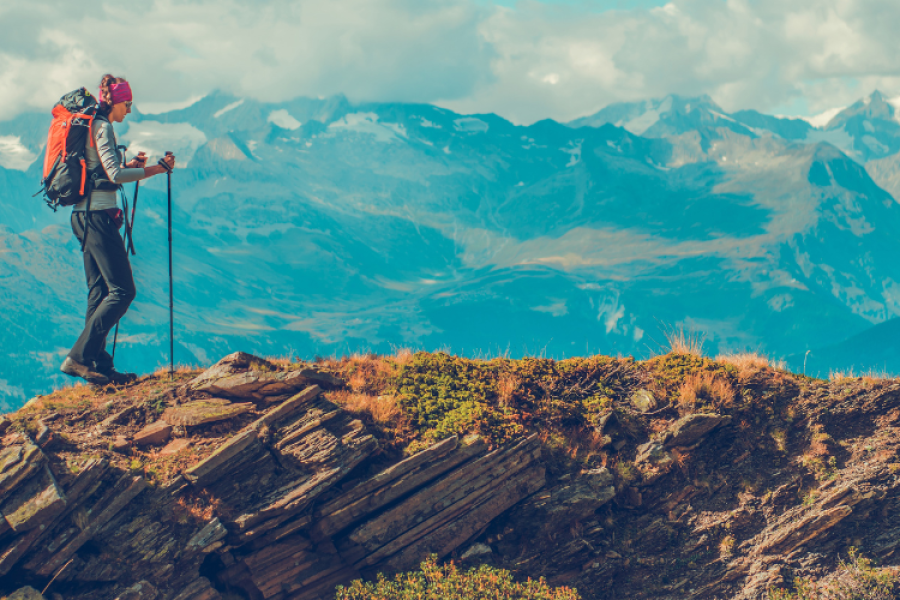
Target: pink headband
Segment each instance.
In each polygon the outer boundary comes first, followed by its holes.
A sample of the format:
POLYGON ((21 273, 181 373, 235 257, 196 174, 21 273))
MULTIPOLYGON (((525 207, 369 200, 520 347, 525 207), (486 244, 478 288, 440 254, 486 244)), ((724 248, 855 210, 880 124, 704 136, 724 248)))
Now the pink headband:
MULTIPOLYGON (((113 105, 124 102, 131 101, 132 99, 132 91, 127 81, 124 82, 111 84, 108 86, 110 94, 111 100, 110 104, 113 105)), ((102 89, 101 90, 100 98, 103 98, 102 89)))

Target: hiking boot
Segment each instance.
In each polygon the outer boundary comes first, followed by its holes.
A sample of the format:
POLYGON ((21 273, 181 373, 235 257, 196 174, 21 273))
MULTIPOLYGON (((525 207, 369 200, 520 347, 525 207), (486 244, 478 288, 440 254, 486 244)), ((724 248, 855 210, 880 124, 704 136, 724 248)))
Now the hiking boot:
POLYGON ((118 372, 114 367, 102 368, 97 367, 97 370, 108 378, 110 382, 119 385, 123 385, 131 383, 138 379, 138 375, 134 373, 122 372, 118 372))
POLYGON ((99 385, 104 385, 109 383, 109 378, 101 373, 95 371, 89 367, 73 360, 70 356, 66 358, 59 369, 64 373, 71 376, 81 378, 92 384, 99 385))

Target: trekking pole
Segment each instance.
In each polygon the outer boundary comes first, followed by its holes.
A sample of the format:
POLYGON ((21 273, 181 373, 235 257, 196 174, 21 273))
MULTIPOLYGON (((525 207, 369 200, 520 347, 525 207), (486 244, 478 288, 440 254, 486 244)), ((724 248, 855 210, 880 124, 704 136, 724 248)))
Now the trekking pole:
MULTIPOLYGON (((124 223, 124 230, 123 234, 126 247, 126 258, 129 237, 128 212, 127 198, 122 192, 124 223)), ((115 361, 115 356, 119 327, 119 323, 117 320, 114 333, 114 339, 112 347, 111 358, 115 361)), ((126 146, 118 145, 117 149, 122 151, 122 166, 124 169, 127 162, 126 154, 127 150, 126 146)))
POLYGON ((131 227, 128 237, 128 249, 133 257, 136 253, 133 243, 133 228, 139 191, 140 181, 136 181, 135 186, 134 193, 132 202, 131 227))
MULTIPOLYGON (((168 255, 169 277, 169 302, 170 330, 170 360, 169 371, 170 377, 174 375, 174 306, 173 283, 172 230, 172 201, 171 180, 172 170, 163 158, 158 161, 158 165, 162 166, 167 172, 168 231, 168 255)), ((172 152, 166 152, 166 156, 172 155, 172 152)))

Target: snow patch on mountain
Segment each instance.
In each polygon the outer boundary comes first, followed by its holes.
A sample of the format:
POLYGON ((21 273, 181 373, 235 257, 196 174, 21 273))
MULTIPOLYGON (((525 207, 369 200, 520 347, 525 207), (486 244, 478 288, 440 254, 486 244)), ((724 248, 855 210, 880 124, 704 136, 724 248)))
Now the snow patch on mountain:
POLYGON ((6 169, 26 171, 33 162, 38 157, 33 153, 23 144, 19 136, 0 136, 0 165, 6 169))
POLYGON ((567 167, 572 167, 581 162, 582 148, 583 140, 579 140, 576 142, 570 142, 568 147, 560 148, 561 151, 570 155, 570 159, 566 166, 567 167))
POLYGON ((245 100, 243 98, 224 107, 215 113, 212 117, 217 119, 229 112, 235 109, 244 104, 245 100))
POLYGON ((408 138, 405 127, 401 124, 385 122, 380 122, 377 114, 370 112, 363 113, 351 113, 328 125, 328 129, 333 132, 346 131, 374 135, 378 142, 391 142, 403 138, 408 138))
POLYGON ((302 126, 302 123, 291 115, 286 109, 280 109, 271 112, 266 120, 283 129, 294 130, 302 126))
POLYGON ((659 110, 650 110, 631 120, 617 122, 615 125, 623 128, 636 135, 641 135, 660 120, 661 113, 659 110))
POLYGON ((847 107, 839 107, 837 108, 833 108, 816 115, 808 117, 799 117, 801 118, 809 123, 814 127, 820 129, 826 127, 830 121, 847 107))
POLYGON ((205 134, 195 127, 187 123, 164 123, 156 121, 142 121, 129 124, 127 130, 121 137, 128 145, 130 155, 143 151, 152 156, 163 156, 166 150, 174 152, 182 166, 186 166, 198 148, 207 142, 205 134))

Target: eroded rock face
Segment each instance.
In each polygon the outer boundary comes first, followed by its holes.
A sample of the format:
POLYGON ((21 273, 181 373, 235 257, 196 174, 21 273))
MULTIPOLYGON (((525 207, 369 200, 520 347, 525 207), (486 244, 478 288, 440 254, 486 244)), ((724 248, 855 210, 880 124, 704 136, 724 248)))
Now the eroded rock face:
POLYGON ((656 480, 668 471, 674 463, 674 459, 670 452, 659 442, 650 441, 638 447, 635 462, 636 467, 641 471, 644 485, 651 483, 656 480))
POLYGON ((600 468, 587 471, 574 478, 569 479, 542 491, 515 508, 510 519, 522 524, 525 530, 519 533, 528 536, 546 536, 556 531, 568 529, 573 523, 589 519, 602 506, 611 500, 616 494, 613 475, 607 468, 600 468))
MULTIPOLYGON (((228 435, 214 450, 170 481, 150 485, 143 476, 112 467, 107 460, 90 461, 58 482, 47 454, 23 434, 7 434, 0 457, 0 577, 14 568, 18 576, 48 579, 58 573, 57 585, 77 584, 89 592, 71 597, 77 600, 219 600, 222 585, 243 590, 248 598, 313 600, 361 573, 412 568, 431 552, 444 557, 459 549, 499 515, 542 487, 546 481, 536 434, 500 448, 491 448, 479 437, 451 438, 371 475, 354 475, 356 469, 377 450, 378 445, 363 423, 327 399, 318 385, 308 385, 279 401, 280 395, 315 376, 266 371, 271 366, 247 354, 234 354, 194 381, 199 392, 183 390, 179 402, 131 436, 136 446, 161 447, 177 428, 198 427, 251 412, 259 416, 228 435), (201 397, 213 389, 252 395, 253 403, 201 397), (201 565, 208 562, 230 567, 219 569, 216 582, 201 576, 201 565), (215 507, 214 516, 202 507, 215 507)), ((604 494, 608 473, 592 473, 563 497, 573 507, 598 501, 591 493, 604 494)), ((94 435, 111 436, 112 425, 130 423, 136 409, 122 409, 96 425, 94 435)), ((148 452, 166 458, 192 451, 188 438, 176 437, 163 449, 148 452)))
POLYGON ((34 528, 44 526, 63 510, 66 504, 66 498, 49 469, 44 465, 39 471, 37 475, 13 489, 0 505, 0 511, 13 531, 21 533, 34 528))

